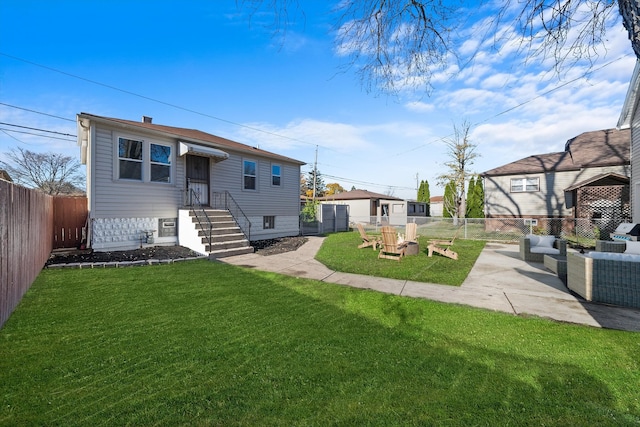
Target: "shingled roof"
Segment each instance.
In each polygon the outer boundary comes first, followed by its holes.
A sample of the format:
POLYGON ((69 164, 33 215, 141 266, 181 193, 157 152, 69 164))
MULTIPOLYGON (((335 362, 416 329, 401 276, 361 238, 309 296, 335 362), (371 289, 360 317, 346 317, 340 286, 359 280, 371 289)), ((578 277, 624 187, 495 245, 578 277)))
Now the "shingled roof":
POLYGON ((569 171, 592 167, 630 165, 630 129, 608 129, 583 133, 567 141, 565 145, 565 151, 545 154, 533 155, 484 172, 481 176, 494 176, 569 171))
POLYGON ((302 165, 306 163, 291 158, 244 144, 194 129, 183 128, 163 125, 153 124, 148 117, 146 121, 133 121, 115 118, 105 117, 94 115, 87 113, 81 113, 79 116, 102 122, 109 123, 122 127, 127 128, 131 127, 145 129, 152 132, 165 135, 169 135, 189 141, 200 143, 214 148, 227 149, 286 161, 302 165))

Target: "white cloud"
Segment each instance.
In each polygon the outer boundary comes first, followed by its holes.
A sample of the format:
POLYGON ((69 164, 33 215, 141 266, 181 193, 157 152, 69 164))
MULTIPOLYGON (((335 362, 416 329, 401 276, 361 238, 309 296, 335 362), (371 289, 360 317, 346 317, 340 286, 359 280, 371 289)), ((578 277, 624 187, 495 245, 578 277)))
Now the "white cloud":
POLYGON ((432 112, 435 108, 434 104, 429 104, 424 102, 416 101, 412 101, 414 102, 409 102, 404 105, 407 109, 407 110, 415 112, 422 113, 432 112))

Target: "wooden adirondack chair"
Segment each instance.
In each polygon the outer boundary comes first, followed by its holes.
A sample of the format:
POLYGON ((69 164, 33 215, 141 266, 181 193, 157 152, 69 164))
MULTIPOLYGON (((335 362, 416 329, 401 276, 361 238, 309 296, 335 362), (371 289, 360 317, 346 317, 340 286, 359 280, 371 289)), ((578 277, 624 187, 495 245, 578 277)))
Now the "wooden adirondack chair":
POLYGON ((446 257, 456 260, 458 259, 458 254, 450 249, 453 244, 461 228, 459 228, 454 235, 453 240, 431 240, 427 248, 428 250, 428 256, 431 257, 434 252, 446 257))
POLYGON ((417 243, 417 224, 415 223, 407 223, 405 229, 405 242, 410 242, 417 243))
POLYGON ((405 255, 405 251, 406 245, 400 244, 398 242, 397 233, 395 228, 391 226, 382 226, 382 242, 381 249, 377 258, 394 259, 398 261, 405 255))
POLYGON ((362 243, 357 247, 360 248, 373 247, 373 250, 376 250, 379 244, 381 244, 379 239, 376 237, 371 236, 367 235, 362 224, 358 223, 357 225, 360 235, 362 239, 362 243))

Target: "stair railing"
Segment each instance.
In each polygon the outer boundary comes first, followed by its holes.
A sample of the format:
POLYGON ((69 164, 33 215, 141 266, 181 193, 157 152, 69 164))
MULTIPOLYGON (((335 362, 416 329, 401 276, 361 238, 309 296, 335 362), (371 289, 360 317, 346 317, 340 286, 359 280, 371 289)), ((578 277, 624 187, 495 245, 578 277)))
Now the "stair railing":
POLYGON ((195 218, 199 226, 199 228, 206 231, 208 226, 208 234, 205 236, 207 239, 210 253, 212 246, 212 233, 213 225, 210 219, 200 201, 198 193, 191 189, 189 190, 190 202, 190 210, 195 218))
POLYGON ((230 213, 240 228, 246 239, 250 242, 251 232, 251 223, 240 207, 227 190, 223 192, 214 192, 212 195, 212 201, 211 206, 216 209, 225 209, 230 213))

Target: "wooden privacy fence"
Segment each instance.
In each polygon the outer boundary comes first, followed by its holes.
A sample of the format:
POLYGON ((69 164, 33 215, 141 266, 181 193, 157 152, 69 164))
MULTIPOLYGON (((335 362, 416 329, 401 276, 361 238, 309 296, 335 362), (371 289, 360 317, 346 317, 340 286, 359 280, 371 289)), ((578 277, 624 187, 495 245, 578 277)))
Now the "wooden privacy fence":
POLYGON ((86 229, 88 212, 87 209, 87 197, 67 197, 57 196, 53 198, 53 248, 78 248, 86 237, 85 233, 86 229))
POLYGON ((0 327, 3 325, 40 272, 49 257, 52 250, 53 220, 53 198, 41 192, 21 187, 0 179, 0 327))

